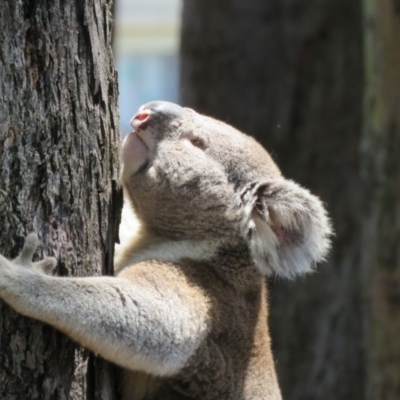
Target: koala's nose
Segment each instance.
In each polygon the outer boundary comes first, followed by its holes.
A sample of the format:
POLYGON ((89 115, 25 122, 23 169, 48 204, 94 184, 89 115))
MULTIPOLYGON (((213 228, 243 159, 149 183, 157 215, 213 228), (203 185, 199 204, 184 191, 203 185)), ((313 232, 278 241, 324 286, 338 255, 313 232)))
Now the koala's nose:
POLYGON ((132 118, 131 123, 134 129, 144 129, 150 124, 155 124, 170 120, 176 118, 181 117, 184 112, 184 108, 174 103, 165 101, 154 101, 143 105, 140 107, 136 115, 132 118))
POLYGON ((177 104, 171 102, 163 101, 154 101, 144 105, 140 107, 139 111, 144 111, 148 110, 155 113, 156 115, 161 116, 165 118, 169 118, 169 119, 182 116, 184 112, 184 108, 183 108, 177 104))

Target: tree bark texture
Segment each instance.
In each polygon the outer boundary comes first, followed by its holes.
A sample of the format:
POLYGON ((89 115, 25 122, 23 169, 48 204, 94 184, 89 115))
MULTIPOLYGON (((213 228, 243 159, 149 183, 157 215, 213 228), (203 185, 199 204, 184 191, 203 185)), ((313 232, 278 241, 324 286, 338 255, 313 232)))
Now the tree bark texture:
MULTIPOLYGON (((119 171, 118 151, 119 127, 117 108, 117 77, 114 69, 110 43, 112 29, 111 0, 43 0, 2 0, 0 7, 0 252, 13 258, 21 249, 24 236, 31 231, 37 231, 42 243, 37 256, 54 255, 59 261, 56 274, 78 276, 112 274, 113 249, 116 236, 121 198, 118 185, 119 171)), ((52 399, 99 399, 110 400, 116 398, 111 366, 83 350, 60 333, 45 325, 20 316, 1 302, 0 310, 0 398, 5 400, 52 399)))
POLYGON ((270 319, 277 370, 284 400, 356 400, 365 398, 365 358, 363 334, 362 277, 360 262, 361 225, 363 202, 360 174, 360 148, 363 108, 363 79, 362 4, 360 0, 273 0, 269 1, 213 0, 184 0, 181 45, 181 75, 182 103, 199 111, 221 119, 256 137, 270 151, 285 175, 309 188, 326 202, 336 231, 336 236, 328 262, 319 266, 317 273, 295 281, 273 281, 270 319))
POLYGON ((363 271, 366 321, 365 326, 367 358, 367 399, 394 400, 400 398, 400 44, 400 2, 392 0, 364 0, 365 20, 364 26, 365 35, 366 92, 364 133, 362 142, 363 158, 363 176, 366 188, 365 207, 367 218, 364 225, 363 250, 363 271))

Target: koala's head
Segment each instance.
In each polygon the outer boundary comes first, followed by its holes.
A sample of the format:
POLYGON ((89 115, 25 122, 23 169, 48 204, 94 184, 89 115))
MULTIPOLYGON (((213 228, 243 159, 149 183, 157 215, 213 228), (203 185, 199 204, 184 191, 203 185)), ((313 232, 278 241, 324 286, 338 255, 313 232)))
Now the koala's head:
POLYGON ((202 240, 241 240, 246 241, 256 265, 263 273, 283 275, 288 277, 311 271, 316 262, 321 261, 329 250, 331 230, 329 219, 319 199, 293 182, 285 179, 267 152, 252 138, 221 122, 199 114, 194 111, 169 102, 152 102, 141 107, 131 122, 135 132, 129 134, 124 141, 122 153, 123 165, 123 184, 143 225, 154 234, 175 240, 185 239, 202 240))

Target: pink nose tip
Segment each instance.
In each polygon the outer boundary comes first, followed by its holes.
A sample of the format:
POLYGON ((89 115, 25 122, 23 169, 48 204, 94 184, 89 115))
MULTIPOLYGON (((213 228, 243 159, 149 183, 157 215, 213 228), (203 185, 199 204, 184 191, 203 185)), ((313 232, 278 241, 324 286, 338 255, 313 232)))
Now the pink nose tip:
POLYGON ((145 120, 149 116, 149 112, 147 111, 142 111, 138 113, 135 118, 141 121, 145 120))
POLYGON ((131 124, 134 129, 138 129, 140 127, 146 122, 149 117, 150 113, 150 111, 146 110, 144 110, 139 112, 132 118, 131 123, 131 124))

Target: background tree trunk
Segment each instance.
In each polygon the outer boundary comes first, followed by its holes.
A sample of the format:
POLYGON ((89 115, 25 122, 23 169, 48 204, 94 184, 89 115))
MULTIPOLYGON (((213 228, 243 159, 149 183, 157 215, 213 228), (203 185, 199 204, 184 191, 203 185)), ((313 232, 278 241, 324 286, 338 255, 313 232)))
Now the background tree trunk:
MULTIPOLYGON (((113 248, 116 235, 121 196, 118 187, 119 164, 118 152, 119 129, 117 107, 117 83, 110 46, 112 23, 110 9, 112 1, 104 0, 73 1, 3 0, 0 4, 0 204, 0 252, 13 257, 21 250, 24 236, 34 229, 43 241, 37 256, 54 255, 60 261, 56 272, 61 275, 99 275, 112 273, 113 248)), ((5 400, 36 399, 115 399, 112 366, 91 356, 58 332, 49 327, 19 316, 1 302, 0 310, 0 398, 5 400)))
POLYGON ((287 177, 294 179, 309 188, 326 202, 336 230, 336 237, 329 261, 318 268, 318 272, 303 279, 271 282, 272 296, 270 323, 279 378, 285 400, 356 400, 364 398, 365 368, 360 250, 363 201, 359 169, 363 106, 362 4, 360 0, 270 0, 219 0, 184 0, 181 51, 182 103, 223 120, 254 136, 267 147, 287 177))
POLYGON ((363 174, 366 188, 365 205, 367 216, 364 226, 363 255, 364 300, 366 320, 367 380, 367 399, 396 400, 400 398, 400 44, 400 2, 388 0, 364 0, 365 14, 365 54, 366 76, 365 126, 362 144, 363 154, 363 174))

